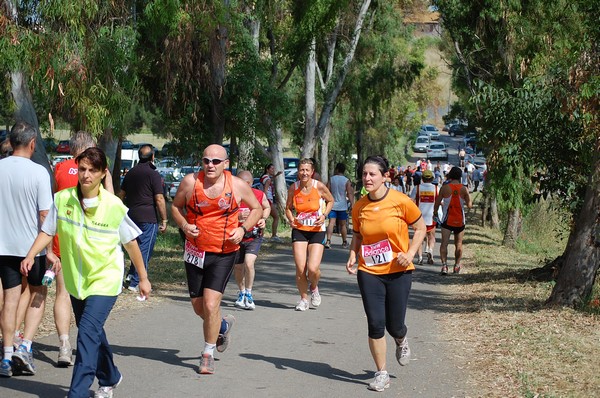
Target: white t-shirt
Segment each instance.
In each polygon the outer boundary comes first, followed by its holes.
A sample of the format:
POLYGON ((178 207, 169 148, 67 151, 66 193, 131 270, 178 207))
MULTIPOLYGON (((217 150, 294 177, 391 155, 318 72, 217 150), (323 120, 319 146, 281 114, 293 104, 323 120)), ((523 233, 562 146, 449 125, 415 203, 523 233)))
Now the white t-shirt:
POLYGON ((332 210, 339 211, 344 211, 348 209, 346 194, 346 185, 348 178, 342 175, 333 175, 330 180, 331 193, 332 193, 334 200, 334 204, 332 210))
MULTIPOLYGON (((125 244, 137 238, 142 232, 136 224, 131 220, 126 213, 119 227, 119 237, 122 244, 125 244)), ((56 234, 57 222, 57 216, 58 212, 54 203, 53 203, 47 216, 42 226, 42 231, 47 234, 52 236, 56 234)))
MULTIPOLYGON (((18 156, 10 156, 0 160, 0 255, 25 257, 31 247, 39 232, 40 224, 39 212, 49 210, 52 204, 51 180, 48 171, 42 166, 24 157, 18 156)), ((45 249, 39 254, 44 255, 45 249)))

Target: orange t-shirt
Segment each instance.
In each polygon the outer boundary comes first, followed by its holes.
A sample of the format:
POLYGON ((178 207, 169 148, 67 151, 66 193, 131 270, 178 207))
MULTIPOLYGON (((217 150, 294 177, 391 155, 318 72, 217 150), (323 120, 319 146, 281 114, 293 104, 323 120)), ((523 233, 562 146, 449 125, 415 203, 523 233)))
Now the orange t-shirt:
POLYGON ((355 205, 352 210, 353 230, 361 234, 362 238, 362 244, 358 254, 358 269, 372 274, 383 275, 416 269, 412 263, 405 267, 399 266, 395 260, 399 253, 404 253, 408 251, 410 242, 408 227, 421 218, 421 212, 414 202, 406 195, 396 190, 389 189, 384 197, 376 201, 370 200, 368 194, 361 198, 355 205))
POLYGON ((199 249, 206 252, 223 254, 235 252, 239 249, 239 245, 235 244, 228 240, 229 236, 235 228, 239 228, 238 217, 239 206, 234 197, 233 188, 233 178, 230 172, 224 170, 225 181, 223 191, 215 198, 211 198, 207 197, 204 191, 204 172, 199 172, 196 178, 192 195, 186 206, 187 211, 186 218, 187 223, 198 226, 200 233, 196 238, 185 237, 186 239, 199 249))
POLYGON ((300 230, 314 232, 325 231, 325 225, 315 226, 314 224, 323 213, 323 208, 324 202, 321 197, 317 187, 318 181, 313 179, 310 191, 306 194, 302 193, 302 188, 299 181, 294 182, 294 189, 293 202, 296 213, 297 226, 295 228, 300 230))
MULTIPOLYGON (((56 192, 69 188, 74 187, 78 184, 78 166, 74 158, 63 161, 57 164, 55 170, 54 175, 56 183, 56 192)), ((60 249, 59 244, 58 235, 54 235, 53 240, 53 252, 56 256, 60 257, 60 249)))

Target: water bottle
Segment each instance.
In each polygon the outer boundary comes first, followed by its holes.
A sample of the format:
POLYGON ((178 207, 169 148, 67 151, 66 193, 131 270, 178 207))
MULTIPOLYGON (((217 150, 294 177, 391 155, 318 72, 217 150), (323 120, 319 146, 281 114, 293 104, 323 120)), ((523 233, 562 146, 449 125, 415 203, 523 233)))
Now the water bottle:
POLYGON ((49 287, 52 283, 55 277, 55 272, 51 269, 47 269, 45 272, 45 273, 42 280, 42 285, 49 287))

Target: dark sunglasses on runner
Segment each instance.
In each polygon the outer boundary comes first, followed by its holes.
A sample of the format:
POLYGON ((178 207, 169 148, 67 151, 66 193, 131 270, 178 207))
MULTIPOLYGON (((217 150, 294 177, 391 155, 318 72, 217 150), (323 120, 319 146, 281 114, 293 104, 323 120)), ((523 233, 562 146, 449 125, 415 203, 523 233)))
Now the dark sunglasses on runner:
POLYGON ((202 160, 205 165, 207 165, 211 163, 215 166, 217 166, 226 160, 228 159, 219 159, 217 158, 213 159, 207 158, 203 158, 202 160))

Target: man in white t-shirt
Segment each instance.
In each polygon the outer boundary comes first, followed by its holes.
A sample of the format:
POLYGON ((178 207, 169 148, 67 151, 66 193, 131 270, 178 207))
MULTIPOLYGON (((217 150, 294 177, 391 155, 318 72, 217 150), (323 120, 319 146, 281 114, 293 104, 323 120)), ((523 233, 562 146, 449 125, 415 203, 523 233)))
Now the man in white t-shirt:
MULTIPOLYGON (((433 184, 434 176, 433 172, 429 170, 425 170, 422 174, 422 183, 416 187, 412 194, 412 198, 420 209, 427 228, 426 236, 424 242, 426 246, 425 250, 428 264, 433 264, 433 252, 435 244, 435 235, 436 223, 434 220, 434 208, 435 200, 438 194, 438 190, 437 186, 433 184)), ((422 255, 423 249, 421 244, 418 249, 418 265, 423 265, 423 259, 422 255)))
POLYGON ((33 162, 31 158, 35 150, 36 130, 31 126, 23 122, 19 122, 11 129, 10 140, 13 151, 12 155, 0 161, 0 213, 0 274, 4 296, 4 303, 1 320, 3 340, 3 357, 0 367, 0 376, 11 377, 14 371, 20 373, 35 374, 31 344, 42 319, 47 290, 42 283, 47 261, 52 264, 58 263, 58 259, 51 250, 36 257, 35 262, 27 277, 27 285, 32 297, 25 315, 25 326, 22 340, 16 350, 13 345, 22 280, 20 265, 38 234, 40 227, 52 204, 52 196, 50 175, 44 167, 33 162))
POLYGON ((334 204, 329 216, 329 222, 326 233, 328 238, 325 245, 326 249, 331 247, 331 239, 336 222, 339 220, 339 229, 342 236, 342 248, 348 248, 347 236, 348 202, 349 199, 351 207, 354 203, 354 191, 351 183, 349 179, 343 175, 346 169, 344 163, 338 163, 335 168, 334 174, 327 183, 327 187, 334 197, 334 204))

